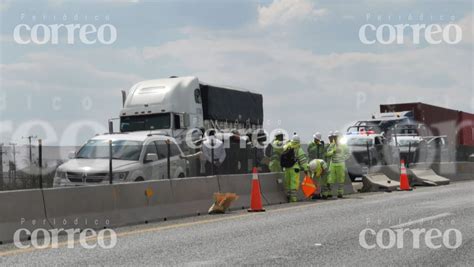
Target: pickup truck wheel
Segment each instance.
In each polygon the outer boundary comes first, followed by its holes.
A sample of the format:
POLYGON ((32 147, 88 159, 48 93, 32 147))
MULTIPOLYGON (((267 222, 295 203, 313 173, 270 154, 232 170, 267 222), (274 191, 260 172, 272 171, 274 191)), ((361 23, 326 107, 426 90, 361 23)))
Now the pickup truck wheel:
POLYGON ((144 181, 144 178, 140 177, 139 177, 135 179, 135 182, 144 181))
POLYGON ((178 178, 184 178, 185 176, 185 174, 184 173, 180 173, 178 176, 178 178))

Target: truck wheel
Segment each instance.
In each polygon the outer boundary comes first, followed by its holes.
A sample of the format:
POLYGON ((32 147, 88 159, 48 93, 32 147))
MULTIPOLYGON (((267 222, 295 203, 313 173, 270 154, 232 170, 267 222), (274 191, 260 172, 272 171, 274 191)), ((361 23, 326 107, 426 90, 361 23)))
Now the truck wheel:
POLYGON ((144 181, 144 178, 140 177, 139 177, 135 179, 135 182, 144 181))
POLYGON ((185 178, 185 174, 184 173, 180 173, 178 176, 178 178, 185 178))

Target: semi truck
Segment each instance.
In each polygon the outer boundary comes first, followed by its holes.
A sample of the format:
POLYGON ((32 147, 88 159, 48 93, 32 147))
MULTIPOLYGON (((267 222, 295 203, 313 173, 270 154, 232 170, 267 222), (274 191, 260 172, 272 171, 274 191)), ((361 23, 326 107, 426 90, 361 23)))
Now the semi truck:
POLYGON ((446 145, 452 153, 450 160, 465 161, 474 159, 474 114, 456 110, 449 109, 419 102, 417 103, 405 103, 384 105, 380 105, 380 110, 381 114, 388 113, 409 113, 412 119, 418 123, 424 126, 422 131, 420 131, 420 136, 433 137, 442 137, 446 139, 446 145))
POLYGON ((191 135, 195 137, 200 135, 199 131, 205 131, 209 129, 220 129, 229 131, 233 129, 244 131, 261 129, 263 121, 263 96, 259 94, 235 89, 231 87, 207 84, 192 76, 186 77, 177 77, 173 76, 169 78, 143 81, 132 86, 128 93, 123 92, 123 107, 120 113, 120 132, 148 131, 172 136, 179 140, 184 140, 189 130, 195 130, 191 135))

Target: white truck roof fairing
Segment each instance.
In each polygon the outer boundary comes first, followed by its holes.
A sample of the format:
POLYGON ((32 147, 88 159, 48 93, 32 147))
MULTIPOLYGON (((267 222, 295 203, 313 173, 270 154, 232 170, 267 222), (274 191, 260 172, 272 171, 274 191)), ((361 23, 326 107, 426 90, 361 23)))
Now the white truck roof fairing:
POLYGON ((189 90, 199 89, 199 82, 197 78, 192 76, 187 77, 182 77, 148 80, 140 82, 134 85, 129 91, 125 102, 124 107, 121 111, 120 116, 142 115, 154 113, 175 112, 179 109, 179 112, 196 113, 197 108, 200 108, 200 104, 196 103, 194 93, 190 93, 189 90))
POLYGON ((158 140, 166 140, 172 138, 172 137, 164 135, 160 135, 152 132, 153 131, 138 131, 136 132, 131 132, 120 134, 106 134, 94 136, 91 140, 113 140, 111 141, 119 140, 140 141, 144 141, 152 136, 153 137, 158 140))

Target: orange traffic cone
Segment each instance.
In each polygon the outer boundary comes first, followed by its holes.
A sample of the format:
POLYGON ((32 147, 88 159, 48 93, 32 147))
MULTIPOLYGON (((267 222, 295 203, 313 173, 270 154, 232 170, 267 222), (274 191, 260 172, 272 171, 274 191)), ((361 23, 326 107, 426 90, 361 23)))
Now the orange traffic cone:
POLYGON ((402 159, 400 165, 401 163, 400 181, 400 190, 409 191, 413 190, 412 189, 409 184, 409 182, 407 172, 405 165, 405 161, 403 160, 402 159))
POLYGON ((248 209, 248 212, 264 212, 265 210, 262 206, 261 195, 260 186, 258 178, 257 168, 255 167, 254 166, 252 173, 253 171, 252 181, 251 200, 250 209, 248 209))

